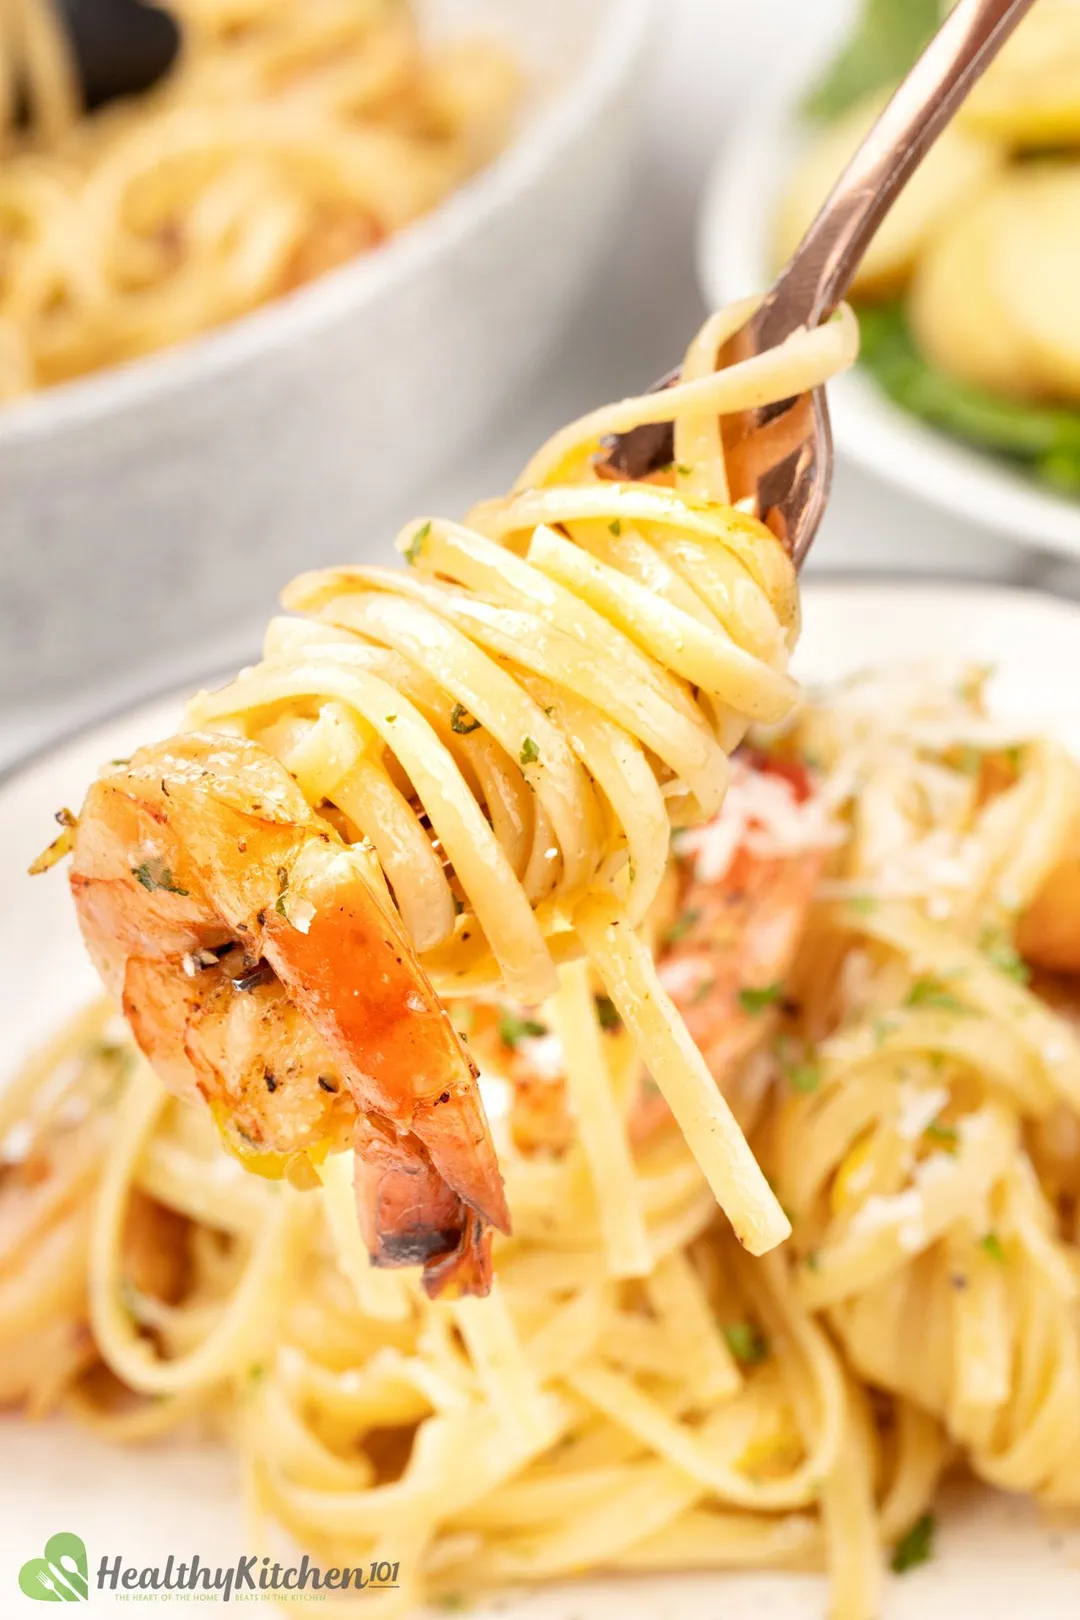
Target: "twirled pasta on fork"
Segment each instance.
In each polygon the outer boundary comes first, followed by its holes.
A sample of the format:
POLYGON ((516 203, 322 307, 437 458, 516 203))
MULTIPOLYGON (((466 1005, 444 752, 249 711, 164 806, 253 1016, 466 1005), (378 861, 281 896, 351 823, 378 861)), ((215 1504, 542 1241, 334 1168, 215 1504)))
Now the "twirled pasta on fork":
POLYGON ((160 1077, 178 1094, 208 1099, 227 1143, 256 1171, 313 1183, 328 1152, 355 1146, 360 1221, 376 1264, 424 1264, 428 1287, 484 1292, 490 1276, 486 1228, 507 1224, 502 1187, 472 1064, 440 1001, 500 991, 528 1006, 555 992, 560 965, 584 954, 593 965, 743 1244, 757 1255, 781 1242, 790 1226, 655 969, 639 930, 665 879, 672 831, 715 817, 729 777, 728 759, 752 722, 780 722, 796 698, 787 663, 799 626, 795 568, 781 544, 756 516, 729 504, 720 417, 794 396, 853 362, 858 336, 849 312, 754 359, 714 371, 722 341, 747 315, 743 305, 712 318, 689 349, 679 386, 591 413, 550 440, 506 497, 476 506, 463 525, 432 517, 411 523, 398 540, 407 568, 350 567, 305 574, 288 588, 258 665, 188 706, 188 732, 111 767, 92 788, 74 833, 73 891, 88 948, 160 1077), (675 420, 674 463, 641 483, 602 478, 594 460, 605 435, 668 417, 675 420))

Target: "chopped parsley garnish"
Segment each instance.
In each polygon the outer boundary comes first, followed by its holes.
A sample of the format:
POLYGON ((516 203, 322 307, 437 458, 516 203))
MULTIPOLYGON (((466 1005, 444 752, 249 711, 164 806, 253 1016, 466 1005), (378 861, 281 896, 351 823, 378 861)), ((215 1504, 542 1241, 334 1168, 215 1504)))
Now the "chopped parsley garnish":
POLYGON ((175 883, 170 868, 159 860, 151 860, 131 868, 132 874, 141 885, 150 892, 159 890, 185 897, 189 896, 189 891, 175 883))
POLYGON ((891 1570, 897 1574, 903 1574, 932 1558, 935 1521, 931 1513, 925 1513, 916 1521, 894 1547, 890 1563, 891 1570))
POLYGON ((505 1009, 500 1014, 497 1027, 499 1039, 508 1049, 515 1050, 522 1039, 544 1037, 548 1032, 547 1027, 536 1019, 523 1018, 505 1009))
POLYGON ((821 1069, 819 1064, 810 1061, 784 1067, 785 1076, 794 1090, 802 1094, 810 1094, 817 1090, 821 1082, 821 1069))
POLYGON ((701 919, 701 911, 696 908, 688 908, 680 913, 664 932, 663 937, 663 942, 669 944, 677 943, 686 937, 701 919))
POLYGON ((596 995, 595 1000, 598 1021, 602 1029, 606 1031, 615 1031, 622 1028, 622 1021, 612 999, 606 995, 596 995))
POLYGON ((406 561, 411 565, 415 565, 421 555, 423 543, 430 533, 431 524, 429 520, 415 531, 409 544, 404 553, 406 561))
POLYGON ((522 766, 534 763, 539 759, 539 747, 533 738, 526 736, 521 747, 519 759, 522 766))
POLYGON ((820 1262, 819 1255, 817 1250, 810 1250, 805 1255, 803 1259, 803 1263, 806 1269, 816 1273, 820 1268, 820 1262))
POLYGON ((849 910, 860 916, 867 916, 874 911, 878 903, 876 897, 868 894, 852 896, 848 902, 849 910))
POLYGON ((955 759, 955 768, 962 774, 973 777, 981 772, 983 755, 980 750, 976 749, 973 745, 968 744, 958 747, 955 759))
POLYGON ((743 1321, 724 1324, 722 1331, 728 1346, 736 1360, 745 1366, 757 1366, 769 1356, 769 1347, 766 1339, 754 1324, 743 1321))
POLYGON ((937 1143, 950 1153, 956 1153, 959 1142, 959 1133, 956 1127, 935 1120, 926 1126, 923 1133, 926 1138, 937 1143))
POLYGON ((979 1241, 979 1247, 993 1260, 999 1264, 1006 1264, 1006 1255, 1000 1239, 996 1232, 990 1229, 979 1241))
POLYGON ((782 985, 778 982, 769 985, 756 987, 744 987, 738 991, 738 1001, 742 1010, 751 1016, 759 1016, 767 1007, 776 1003, 782 995, 782 985))
POLYGON ((1020 954, 1012 943, 1002 931, 991 926, 983 930, 979 939, 979 949, 994 967, 1020 984, 1027 984, 1031 978, 1030 970, 1020 954))
POLYGON ((617 537, 621 535, 622 530, 621 519, 615 518, 608 525, 610 532, 617 537))
POLYGON ((676 468, 677 473, 682 476, 688 476, 692 473, 693 469, 690 465, 684 464, 678 464, 676 468))
POLYGON ((287 893, 289 884, 289 875, 286 867, 278 867, 277 874, 278 891, 275 906, 276 913, 287 919, 287 914, 285 906, 285 897, 287 893))
POLYGON ((968 1010, 944 985, 940 979, 932 976, 925 976, 915 980, 905 998, 904 1005, 908 1007, 929 1007, 952 1012, 962 1013, 968 1010))
POLYGON ((699 1005, 713 993, 716 983, 715 976, 710 975, 699 983, 693 991, 689 999, 691 1005, 699 1005))
POLYGON ((481 722, 473 717, 461 703, 455 703, 451 712, 451 728, 454 733, 461 735, 467 735, 480 728, 481 722))
POLYGON ((875 1017, 872 1023, 872 1033, 875 1047, 880 1047, 894 1030, 895 1026, 890 1020, 880 1017, 875 1017))

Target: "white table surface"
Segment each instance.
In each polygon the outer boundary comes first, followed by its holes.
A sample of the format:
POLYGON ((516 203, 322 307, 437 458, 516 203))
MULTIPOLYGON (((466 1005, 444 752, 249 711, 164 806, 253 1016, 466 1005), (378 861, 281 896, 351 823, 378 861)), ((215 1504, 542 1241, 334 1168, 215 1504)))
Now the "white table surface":
MULTIPOLYGON (((479 444, 450 477, 403 492, 399 521, 420 510, 463 511, 475 498, 504 489, 532 450, 557 426, 595 404, 631 392, 672 365, 704 314, 693 265, 697 210, 706 174, 732 120, 753 110, 762 81, 783 73, 804 76, 808 59, 821 47, 813 0, 658 0, 664 23, 644 104, 632 198, 606 267, 517 414, 503 421, 497 442, 479 444)), ((833 498, 809 566, 813 573, 871 571, 959 575, 1080 595, 1080 566, 1002 540, 931 511, 843 464, 837 467, 833 498)), ((263 624, 253 618, 223 640, 193 639, 183 657, 131 669, 122 678, 46 704, 25 704, 15 711, 0 711, 0 767, 126 702, 246 660, 257 650, 263 624)))

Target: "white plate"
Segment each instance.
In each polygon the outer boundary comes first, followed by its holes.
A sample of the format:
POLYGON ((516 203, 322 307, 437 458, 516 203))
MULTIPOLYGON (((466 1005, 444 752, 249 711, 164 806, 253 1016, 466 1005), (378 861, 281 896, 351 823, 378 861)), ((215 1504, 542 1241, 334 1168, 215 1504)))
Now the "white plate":
MULTIPOLYGON (((204 1563, 228 1562, 247 1551, 231 1459, 215 1446, 162 1446, 134 1452, 112 1449, 58 1422, 32 1427, 9 1418, 0 1427, 0 1615, 31 1614, 17 1589, 17 1570, 57 1529, 75 1530, 88 1544, 92 1569, 104 1553, 137 1565, 197 1551, 204 1563)), ((981 587, 887 583, 813 584, 804 592, 806 629, 798 661, 804 678, 828 679, 870 663, 946 657, 996 663, 995 706, 1011 716, 1036 720, 1080 747, 1080 607, 1046 597, 981 587)), ((153 703, 94 729, 27 766, 0 786, 0 948, 6 999, 0 1085, 23 1052, 93 991, 95 982, 79 947, 62 872, 29 881, 24 866, 50 836, 50 814, 61 804, 76 805, 98 764, 172 728, 180 706, 170 700, 153 703)), ((890 1584, 880 1620, 949 1620, 979 1614, 979 1620, 1058 1620, 1080 1612, 1080 1538, 1050 1530, 1025 1503, 969 1490, 956 1498, 942 1515, 938 1554, 929 1566, 890 1584)), ((826 1588, 816 1576, 743 1575, 568 1583, 498 1604, 504 1620, 700 1620, 823 1620, 826 1588)), ((94 1612, 115 1608, 117 1600, 93 1594, 94 1612)))
MULTIPOLYGON (((832 382, 828 392, 835 444, 839 455, 944 511, 1015 539, 1071 555, 1080 555, 1080 502, 1057 496, 1003 462, 946 437, 898 408, 860 370, 832 382)), ((705 297, 712 308, 768 287, 774 275, 770 249, 772 220, 800 141, 794 92, 755 102, 752 115, 737 121, 731 138, 716 163, 707 188, 699 226, 698 266, 705 297)), ((823 14, 837 11, 837 0, 821 0, 823 14)))

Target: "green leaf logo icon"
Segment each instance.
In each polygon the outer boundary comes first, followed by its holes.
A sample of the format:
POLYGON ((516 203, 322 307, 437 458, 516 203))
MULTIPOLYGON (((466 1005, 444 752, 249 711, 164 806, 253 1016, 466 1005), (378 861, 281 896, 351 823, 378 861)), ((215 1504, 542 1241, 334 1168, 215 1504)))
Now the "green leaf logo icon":
POLYGON ((19 1586, 26 1596, 37 1601, 70 1602, 85 1600, 88 1596, 88 1560, 85 1545, 80 1537, 70 1532, 61 1532, 52 1536, 46 1544, 43 1557, 35 1557, 23 1564, 19 1576, 19 1586))

